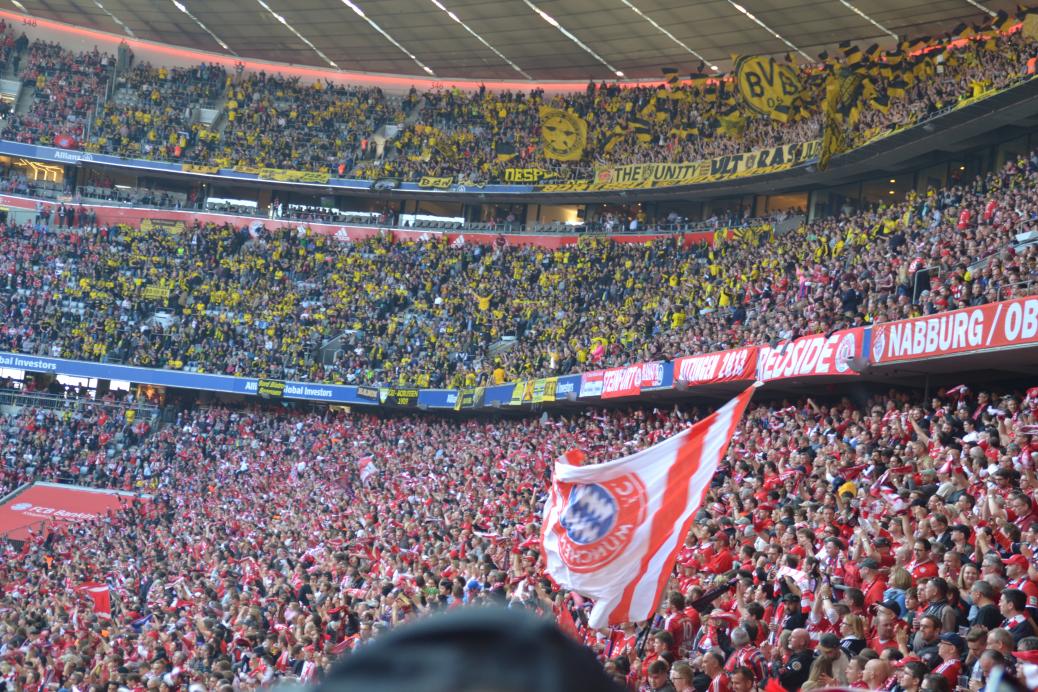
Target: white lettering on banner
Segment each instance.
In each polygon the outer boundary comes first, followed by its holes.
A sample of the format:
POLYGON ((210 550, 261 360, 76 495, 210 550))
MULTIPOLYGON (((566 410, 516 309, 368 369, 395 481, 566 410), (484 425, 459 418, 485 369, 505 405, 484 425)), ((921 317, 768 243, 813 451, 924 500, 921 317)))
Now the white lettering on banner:
POLYGON ((696 384, 753 379, 756 363, 757 347, 744 347, 744 348, 715 353, 678 358, 675 362, 675 381, 690 384, 696 384))
POLYGON ((99 518, 98 514, 79 512, 72 512, 64 509, 35 505, 26 506, 15 504, 10 509, 23 512, 31 516, 46 518, 53 518, 66 521, 85 521, 99 518))
POLYGON ((856 331, 849 331, 828 336, 816 335, 802 337, 777 349, 766 346, 762 347, 758 360, 757 379, 766 382, 772 380, 793 377, 827 375, 855 375, 846 362, 857 353, 856 331))
POLYGON ((17 368, 18 369, 34 371, 57 371, 57 364, 49 361, 27 356, 16 355, 0 355, 0 366, 17 368))
POLYGON ((1024 303, 1013 303, 1006 309, 1006 318, 1005 335, 1007 340, 1012 341, 1033 339, 1038 331, 1038 301, 1028 301, 1024 303))
POLYGON ((943 314, 911 322, 891 323, 886 341, 889 349, 889 356, 894 358, 913 357, 940 352, 980 347, 982 343, 984 314, 980 308, 974 310, 943 314))
POLYGON ((1032 344, 1038 341, 1038 298, 1032 296, 908 320, 876 325, 872 329, 871 360, 875 363, 930 357, 986 349, 1032 344))
POLYGON ((733 379, 739 377, 744 373, 750 353, 750 349, 741 349, 736 351, 729 351, 724 354, 723 361, 717 375, 717 379, 733 379))
POLYGON ((292 384, 286 383, 283 394, 286 396, 301 396, 327 398, 331 398, 334 394, 330 389, 299 384, 292 384))
POLYGON ((604 374, 601 395, 606 396, 613 394, 639 394, 642 372, 642 366, 639 364, 631 366, 606 370, 604 374))
POLYGON ((664 366, 662 361, 653 361, 642 364, 641 368, 640 387, 645 388, 657 387, 663 384, 663 376, 664 366))
POLYGON ((675 380, 688 383, 708 382, 714 380, 718 365, 721 360, 721 354, 712 354, 696 357, 681 359, 680 368, 675 380))
POLYGON ((92 162, 93 158, 92 154, 88 153, 73 152, 65 150, 54 150, 52 156, 54 159, 75 162, 92 162))

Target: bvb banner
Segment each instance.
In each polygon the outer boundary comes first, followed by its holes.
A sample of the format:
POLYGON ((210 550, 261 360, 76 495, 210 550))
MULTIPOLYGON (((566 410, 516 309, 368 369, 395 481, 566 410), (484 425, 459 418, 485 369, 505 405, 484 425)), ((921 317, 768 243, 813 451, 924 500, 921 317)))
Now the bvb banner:
POLYGON ((655 188, 717 182, 749 176, 783 171, 816 158, 819 154, 820 144, 819 139, 803 143, 774 146, 742 154, 726 155, 698 162, 667 164, 639 164, 605 167, 598 170, 594 180, 582 180, 537 186, 536 190, 544 192, 573 192, 655 188))
POLYGON ((569 161, 581 159, 586 145, 587 135, 587 125, 585 121, 575 114, 559 109, 548 107, 540 108, 542 144, 544 153, 547 158, 569 161))
POLYGON ((182 171, 188 173, 194 173, 212 175, 218 174, 220 169, 216 166, 203 165, 186 163, 182 165, 182 171))
POLYGON ((736 79, 739 91, 745 104, 753 111, 781 120, 788 116, 788 110, 801 91, 802 87, 796 72, 790 65, 778 63, 773 57, 755 56, 743 56, 736 62, 736 79))
POLYGON ((328 173, 259 167, 247 166, 236 166, 233 170, 237 172, 255 175, 262 179, 286 182, 316 183, 321 184, 327 183, 330 178, 328 173))
POLYGON ((551 171, 538 168, 506 168, 503 172, 503 181, 507 183, 538 183, 544 180, 554 179, 558 177, 558 173, 551 171))
POLYGON ((453 177, 444 177, 422 176, 419 180, 418 185, 420 188, 431 189, 449 189, 453 182, 453 177))

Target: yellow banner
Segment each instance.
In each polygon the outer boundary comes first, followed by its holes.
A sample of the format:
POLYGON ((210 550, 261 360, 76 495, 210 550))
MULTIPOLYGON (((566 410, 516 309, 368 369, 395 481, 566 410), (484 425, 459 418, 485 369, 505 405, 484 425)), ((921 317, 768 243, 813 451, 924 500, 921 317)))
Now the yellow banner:
POLYGON ((537 190, 544 192, 574 192, 656 188, 717 182, 749 176, 783 171, 817 157, 820 149, 819 139, 803 143, 776 146, 746 153, 721 156, 698 162, 666 164, 638 164, 605 167, 598 170, 594 180, 582 180, 540 185, 537 190))
POLYGON ((791 65, 779 63, 772 57, 756 56, 746 56, 739 59, 736 64, 736 80, 740 94, 745 104, 753 111, 783 121, 788 117, 788 110, 801 92, 802 87, 797 74, 791 65))
POLYGON ((556 398, 556 392, 558 377, 551 377, 549 378, 541 378, 533 381, 532 394, 531 399, 532 403, 554 402, 556 398))
POLYGON ((421 188, 444 189, 449 189, 453 182, 453 177, 445 177, 423 176, 419 179, 418 186, 421 188))
POLYGON ((219 173, 219 168, 216 166, 212 166, 186 163, 182 165, 182 171, 189 173, 196 173, 214 175, 219 173))
POLYGON ((537 168, 505 168, 503 175, 503 181, 506 183, 538 183, 544 180, 553 179, 558 177, 558 173, 537 168))
POLYGON ((522 404, 527 382, 520 380, 515 382, 511 398, 510 397, 509 405, 513 406, 517 406, 522 404))
POLYGON ((307 171, 300 171, 262 167, 236 166, 233 170, 243 173, 257 175, 259 178, 284 182, 296 182, 324 184, 329 181, 330 175, 326 173, 307 171))
POLYGON ((261 168, 258 174, 260 178, 286 182, 299 182, 325 184, 329 181, 330 175, 326 173, 307 171, 299 171, 270 168, 261 168))
POLYGON ((587 140, 587 125, 585 121, 574 113, 550 107, 542 107, 540 111, 542 136, 542 145, 545 157, 553 159, 569 161, 581 159, 587 140))
POLYGON ((1033 38, 1038 38, 1038 13, 1031 11, 1029 11, 1024 18, 1022 25, 1022 31, 1024 35, 1033 38))

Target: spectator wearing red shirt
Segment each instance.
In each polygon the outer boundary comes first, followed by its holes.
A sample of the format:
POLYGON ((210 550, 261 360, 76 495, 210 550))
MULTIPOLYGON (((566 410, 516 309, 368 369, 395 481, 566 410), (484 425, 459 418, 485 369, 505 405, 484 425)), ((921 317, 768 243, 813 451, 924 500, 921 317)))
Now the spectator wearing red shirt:
POLYGON ((743 666, 752 670, 758 683, 763 682, 765 674, 764 658, 761 652, 753 643, 745 627, 740 626, 733 629, 731 633, 731 644, 734 649, 725 665, 725 670, 730 673, 738 666, 743 666))
POLYGON ((680 657, 684 657, 687 647, 691 645, 692 640, 699 625, 698 619, 694 622, 686 612, 686 599, 679 591, 672 591, 668 598, 669 607, 664 626, 665 630, 670 633, 673 640, 673 651, 680 657))
POLYGON ((1026 595, 1026 609, 1038 609, 1038 586, 1029 577, 1029 563, 1023 555, 1015 554, 1003 561, 1006 571, 1006 588, 1018 589, 1026 595))
POLYGON ((861 591, 863 592, 865 609, 868 609, 884 600, 884 594, 888 585, 879 570, 880 565, 878 561, 871 557, 860 560, 859 569, 862 579, 861 591))
POLYGON ((946 632, 939 637, 938 652, 941 662, 933 671, 933 673, 944 677, 948 682, 950 689, 955 689, 958 685, 958 678, 962 670, 962 663, 961 658, 962 652, 965 647, 965 642, 959 634, 946 632))
POLYGON ((874 627, 874 634, 866 640, 867 647, 881 654, 887 648, 898 649, 898 643, 896 639, 897 623, 904 622, 899 619, 900 607, 894 600, 879 604, 873 621, 874 627))
POLYGON ((914 582, 918 585, 924 580, 938 576, 939 570, 938 565, 931 559, 931 545, 929 541, 923 537, 915 541, 913 549, 913 555, 914 559, 905 567, 913 578, 914 582))
POLYGON ((729 571, 734 563, 735 559, 733 554, 729 548, 729 536, 724 530, 718 530, 713 537, 713 545, 715 552, 712 558, 709 559, 704 566, 704 570, 714 574, 721 574, 729 571))

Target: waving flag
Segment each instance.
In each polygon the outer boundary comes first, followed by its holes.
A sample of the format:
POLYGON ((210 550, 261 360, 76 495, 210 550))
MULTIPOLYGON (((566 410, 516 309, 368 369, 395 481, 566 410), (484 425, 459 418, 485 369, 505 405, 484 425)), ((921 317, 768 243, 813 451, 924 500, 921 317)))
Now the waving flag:
POLYGON ((549 574, 559 585, 595 599, 588 626, 594 628, 647 619, 654 612, 675 563, 676 556, 754 390, 752 386, 704 420, 673 437, 630 456, 599 465, 580 466, 581 452, 570 452, 555 464, 553 486, 545 507, 541 539, 549 574))
POLYGON ((362 457, 357 460, 360 478, 363 483, 367 483, 368 479, 373 475, 379 471, 375 464, 371 455, 362 457))
POLYGON ((87 594, 93 603, 93 609, 98 618, 111 619, 111 605, 110 590, 107 584, 93 582, 89 582, 82 585, 77 589, 87 594))

